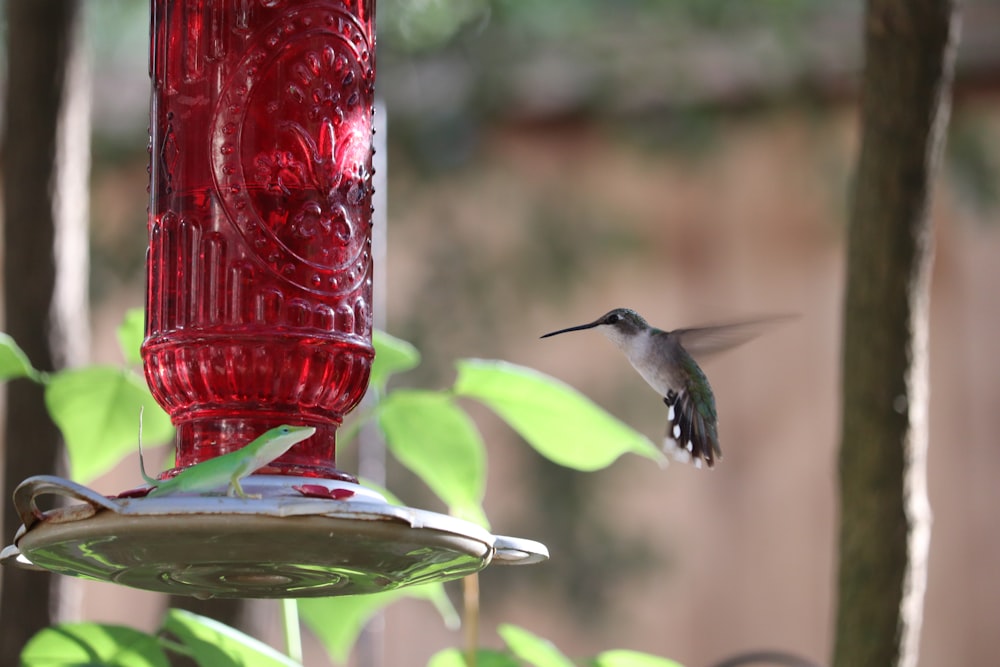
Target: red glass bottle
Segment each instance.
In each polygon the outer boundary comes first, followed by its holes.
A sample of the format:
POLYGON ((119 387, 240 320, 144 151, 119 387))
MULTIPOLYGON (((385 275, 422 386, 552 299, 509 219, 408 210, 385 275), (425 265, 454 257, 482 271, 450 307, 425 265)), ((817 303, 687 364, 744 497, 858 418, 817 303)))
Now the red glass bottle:
POLYGON ((177 466, 185 467, 240 447, 269 428, 284 423, 313 425, 318 432, 272 464, 268 472, 336 478, 346 477, 335 468, 336 431, 344 415, 358 403, 366 390, 372 357, 371 264, 372 125, 375 67, 374 0, 152 0, 151 68, 151 162, 146 337, 142 351, 146 376, 156 400, 168 411, 177 429, 177 466))

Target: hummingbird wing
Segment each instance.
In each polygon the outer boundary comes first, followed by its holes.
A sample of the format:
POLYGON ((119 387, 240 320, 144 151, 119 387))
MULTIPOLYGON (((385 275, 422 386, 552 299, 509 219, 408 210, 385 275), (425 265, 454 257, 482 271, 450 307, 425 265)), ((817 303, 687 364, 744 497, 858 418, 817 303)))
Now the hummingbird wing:
POLYGON ((756 337, 775 324, 795 318, 795 315, 776 315, 746 321, 707 326, 678 329, 670 332, 680 343, 687 352, 696 357, 703 358, 727 350, 744 343, 756 337))
POLYGON ((714 397, 706 377, 693 359, 682 351, 680 367, 686 377, 679 389, 669 389, 663 400, 668 408, 668 420, 664 443, 664 451, 678 461, 691 462, 700 469, 703 463, 712 468, 716 459, 722 459, 717 433, 717 416, 714 397))

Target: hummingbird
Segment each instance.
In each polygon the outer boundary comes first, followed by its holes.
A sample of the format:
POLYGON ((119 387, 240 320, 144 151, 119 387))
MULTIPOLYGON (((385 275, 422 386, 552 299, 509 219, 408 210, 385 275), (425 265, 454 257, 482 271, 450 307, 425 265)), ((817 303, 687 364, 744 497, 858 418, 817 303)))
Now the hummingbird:
POLYGON ((627 308, 616 308, 592 322, 547 333, 541 339, 573 331, 596 328, 615 344, 626 356, 634 368, 650 386, 662 396, 667 408, 667 426, 663 444, 664 451, 678 461, 691 462, 699 469, 704 464, 711 468, 722 455, 718 439, 717 418, 715 399, 707 378, 692 355, 704 356, 737 346, 758 335, 766 325, 789 316, 776 316, 726 324, 665 331, 652 326, 635 311, 627 308))

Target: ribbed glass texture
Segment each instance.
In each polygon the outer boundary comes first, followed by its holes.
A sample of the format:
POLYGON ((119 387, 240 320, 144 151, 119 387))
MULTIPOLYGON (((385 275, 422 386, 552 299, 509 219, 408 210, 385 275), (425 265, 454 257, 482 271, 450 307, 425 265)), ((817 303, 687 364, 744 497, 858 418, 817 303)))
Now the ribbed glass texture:
POLYGON ((342 478, 335 466, 336 431, 344 416, 364 396, 373 355, 371 292, 372 113, 375 71, 374 0, 152 0, 150 192, 146 338, 142 350, 146 376, 154 395, 177 425, 177 465, 181 468, 238 448, 270 427, 284 423, 313 425, 318 433, 276 461, 268 472, 342 478))

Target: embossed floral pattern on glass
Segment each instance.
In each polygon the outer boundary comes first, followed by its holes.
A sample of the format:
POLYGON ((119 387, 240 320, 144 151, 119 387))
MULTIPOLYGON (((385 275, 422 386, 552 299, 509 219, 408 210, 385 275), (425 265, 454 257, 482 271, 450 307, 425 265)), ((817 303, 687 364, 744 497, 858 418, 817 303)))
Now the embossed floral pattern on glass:
POLYGON ((272 471, 335 477, 336 428, 365 392, 371 361, 371 284, 372 111, 374 84, 374 0, 154 0, 150 63, 153 82, 147 308, 147 336, 142 353, 152 392, 178 426, 177 465, 183 467, 241 446, 266 429, 286 421, 317 426, 317 434, 276 461, 272 471))

